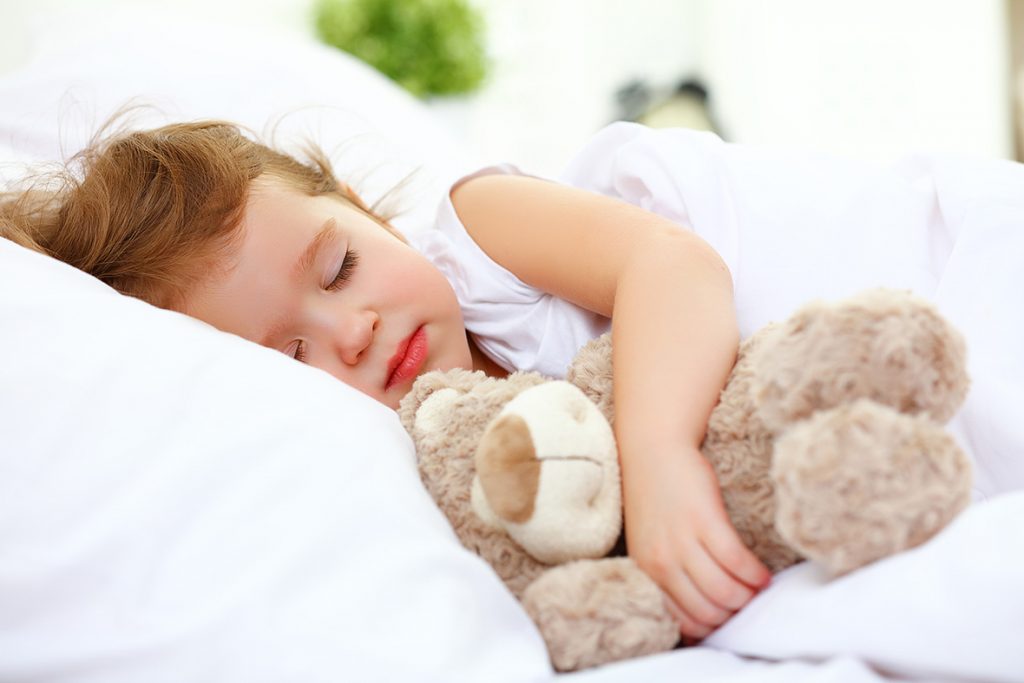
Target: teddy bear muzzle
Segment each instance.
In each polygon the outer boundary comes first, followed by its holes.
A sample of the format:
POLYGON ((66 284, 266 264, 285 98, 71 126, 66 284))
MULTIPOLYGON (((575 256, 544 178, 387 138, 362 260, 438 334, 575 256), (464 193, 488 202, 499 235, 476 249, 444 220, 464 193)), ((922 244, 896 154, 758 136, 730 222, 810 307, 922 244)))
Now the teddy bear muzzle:
POLYGON ((621 496, 617 452, 611 427, 598 409, 578 388, 561 380, 532 387, 511 400, 487 427, 475 454, 476 474, 472 490, 472 508, 483 521, 506 532, 535 559, 552 565, 577 559, 603 557, 612 548, 621 530, 621 496))

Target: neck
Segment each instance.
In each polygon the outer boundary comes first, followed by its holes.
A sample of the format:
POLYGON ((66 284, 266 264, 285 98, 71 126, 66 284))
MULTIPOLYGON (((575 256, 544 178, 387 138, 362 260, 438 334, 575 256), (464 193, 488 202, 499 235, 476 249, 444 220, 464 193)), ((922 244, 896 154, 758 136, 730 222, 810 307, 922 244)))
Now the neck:
POLYGON ((509 373, 496 363, 480 350, 472 336, 467 331, 467 338, 472 359, 473 366, 473 370, 480 370, 490 377, 506 377, 509 373))

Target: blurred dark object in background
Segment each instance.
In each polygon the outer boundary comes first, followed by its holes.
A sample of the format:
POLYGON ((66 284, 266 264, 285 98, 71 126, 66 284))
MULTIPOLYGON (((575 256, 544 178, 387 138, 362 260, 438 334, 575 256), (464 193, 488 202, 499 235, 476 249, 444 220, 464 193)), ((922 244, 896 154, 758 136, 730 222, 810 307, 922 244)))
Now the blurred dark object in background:
POLYGON ((709 94, 705 85, 698 79, 689 78, 682 81, 674 88, 657 88, 642 79, 634 79, 618 89, 615 94, 618 111, 616 119, 636 122, 656 128, 679 127, 715 132, 724 138, 721 128, 715 121, 709 103, 709 94))

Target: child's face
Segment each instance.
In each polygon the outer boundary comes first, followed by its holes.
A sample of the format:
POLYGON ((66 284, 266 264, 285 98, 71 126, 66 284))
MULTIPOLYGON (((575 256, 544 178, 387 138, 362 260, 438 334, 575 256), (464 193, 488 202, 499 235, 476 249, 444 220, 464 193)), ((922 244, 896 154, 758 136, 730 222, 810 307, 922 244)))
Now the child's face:
POLYGON ((472 368, 472 361, 460 309, 453 291, 446 278, 421 255, 368 216, 334 197, 308 197, 273 180, 257 180, 243 218, 241 245, 227 274, 201 286, 189 300, 187 313, 223 329, 305 361, 395 409, 418 375, 432 369, 472 368))

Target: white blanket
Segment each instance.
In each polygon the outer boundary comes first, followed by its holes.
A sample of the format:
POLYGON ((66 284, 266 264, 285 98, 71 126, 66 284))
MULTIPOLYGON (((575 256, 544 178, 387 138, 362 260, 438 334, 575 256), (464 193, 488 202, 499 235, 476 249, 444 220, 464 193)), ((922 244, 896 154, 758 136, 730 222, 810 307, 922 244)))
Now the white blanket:
POLYGON ((829 581, 811 564, 798 565, 775 577, 773 585, 700 646, 597 669, 566 678, 585 683, 640 680, 651 681, 683 680, 722 683, 766 682, 793 683, 877 683, 888 680, 959 681, 1024 681, 1024 593, 1020 569, 1024 564, 1024 493, 1013 493, 974 506, 929 544, 876 564, 838 580, 829 581))
POLYGON ((857 657, 889 673, 911 678, 1001 681, 1024 681, 1024 492, 1016 492, 976 504, 928 544, 877 563, 838 580, 828 580, 811 564, 801 564, 775 577, 775 584, 706 641, 709 646, 771 659, 825 659, 841 654, 857 657))
POLYGON ((888 167, 840 159, 726 144, 712 134, 681 130, 653 130, 622 122, 602 130, 572 162, 561 179, 571 184, 627 200, 692 228, 716 248, 731 267, 741 332, 745 337, 772 320, 783 320, 802 304, 814 298, 837 299, 878 285, 910 290, 932 301, 966 335, 973 386, 967 403, 951 427, 977 462, 976 498, 1024 487, 1024 422, 1016 418, 1024 389, 1024 311, 1018 302, 1024 279, 1024 165, 1009 162, 913 157, 888 167))
POLYGON ((773 660, 818 660, 850 655, 883 673, 925 679, 1024 680, 1024 421, 1024 306, 1024 166, 1010 162, 914 157, 889 167, 730 145, 709 134, 680 131, 650 131, 629 123, 607 127, 575 160, 563 178, 574 184, 620 197, 690 226, 718 249, 733 270, 742 333, 747 334, 814 298, 838 298, 875 285, 909 289, 933 301, 966 335, 973 388, 950 428, 975 461, 975 504, 948 530, 925 546, 831 582, 805 564, 784 573, 741 614, 707 640, 707 646, 773 660))

